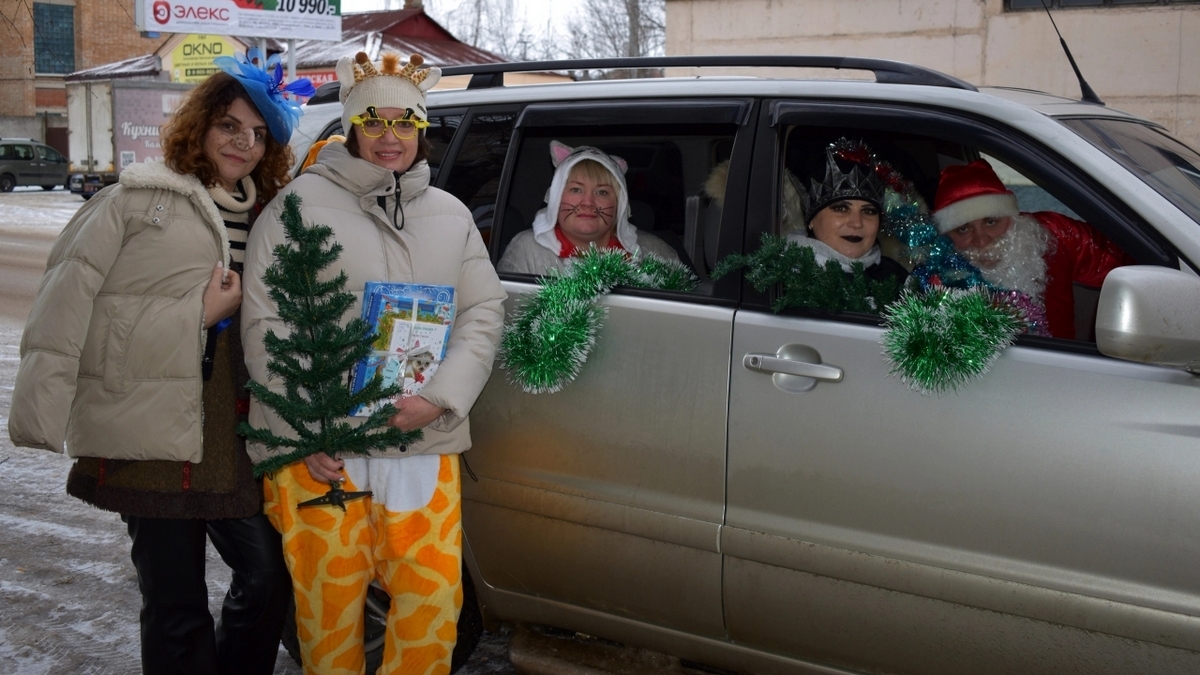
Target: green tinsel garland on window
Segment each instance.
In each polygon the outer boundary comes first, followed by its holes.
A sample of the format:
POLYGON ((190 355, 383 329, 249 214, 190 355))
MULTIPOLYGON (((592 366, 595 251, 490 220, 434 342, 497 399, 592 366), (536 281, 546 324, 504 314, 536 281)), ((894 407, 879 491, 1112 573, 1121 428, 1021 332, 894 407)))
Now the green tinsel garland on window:
POLYGON ((596 301, 617 286, 683 291, 694 290, 699 281, 685 264, 644 254, 632 261, 624 250, 591 248, 572 261, 565 272, 553 271, 541 280, 541 289, 525 298, 506 326, 498 357, 501 366, 509 372, 509 378, 529 394, 555 393, 575 379, 593 347, 606 311, 596 301))
POLYGON ((923 293, 910 292, 884 309, 887 329, 883 337, 884 354, 892 364, 892 371, 913 389, 925 394, 952 391, 985 373, 1002 351, 1013 343, 1025 326, 1018 312, 983 289, 970 290, 935 288, 923 293))
POLYGON ((810 307, 835 312, 846 311, 876 313, 899 296, 900 286, 896 279, 875 280, 868 278, 862 263, 855 263, 850 273, 845 272, 837 261, 829 260, 823 265, 818 264, 812 249, 772 234, 763 234, 761 247, 753 253, 728 255, 714 269, 712 277, 716 279, 739 269, 746 268, 745 277, 757 291, 765 292, 777 286, 781 291, 772 304, 772 310, 777 313, 787 308, 810 307))
POLYGON ((268 428, 256 428, 243 421, 237 431, 248 439, 273 448, 289 448, 289 452, 269 458, 253 467, 257 477, 321 451, 332 457, 342 454, 362 454, 412 443, 423 437, 420 430, 405 432, 386 424, 397 411, 390 402, 356 425, 349 424, 348 413, 356 407, 394 398, 401 393, 401 386, 383 387, 379 375, 359 392, 351 393, 346 378, 352 367, 371 352, 372 327, 358 317, 341 326, 342 315, 355 303, 355 295, 344 291, 347 278, 343 271, 332 280, 321 281, 318 274, 337 260, 342 250, 341 244, 325 245, 333 230, 327 226, 303 224, 300 198, 294 193, 286 196, 281 217, 287 242, 274 248, 275 262, 264 272, 263 279, 290 333, 285 339, 268 330, 263 343, 271 357, 266 369, 283 382, 284 394, 273 392, 262 383, 251 381, 247 386, 258 401, 275 412, 294 431, 295 437, 278 436, 268 428))
POLYGON ((1019 309, 984 289, 958 290, 935 288, 925 293, 907 292, 901 297, 896 279, 878 281, 867 278, 863 267, 856 263, 848 274, 834 260, 819 266, 811 248, 800 246, 781 237, 765 234, 760 248, 752 254, 726 256, 714 270, 713 279, 746 267, 745 277, 759 293, 778 287, 779 292, 771 307, 776 312, 795 307, 813 307, 833 312, 842 311, 880 313, 887 327, 883 337, 884 355, 892 365, 892 371, 913 389, 924 394, 949 392, 985 373, 1004 348, 1012 344, 1024 327, 1019 309))

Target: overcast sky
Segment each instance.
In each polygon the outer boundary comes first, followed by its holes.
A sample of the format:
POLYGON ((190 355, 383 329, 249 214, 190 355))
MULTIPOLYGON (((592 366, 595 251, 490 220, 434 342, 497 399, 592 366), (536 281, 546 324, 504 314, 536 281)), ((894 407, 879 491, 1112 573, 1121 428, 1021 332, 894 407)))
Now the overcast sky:
MULTIPOLYGON (((580 4, 580 0, 518 0, 514 0, 514 4, 525 17, 531 28, 544 26, 548 18, 557 28, 564 28, 567 20, 580 4)), ((399 9, 404 6, 404 0, 342 0, 342 9, 343 13, 384 9, 388 8, 399 9)), ((460 0, 424 0, 426 12, 438 19, 458 6, 460 0)))

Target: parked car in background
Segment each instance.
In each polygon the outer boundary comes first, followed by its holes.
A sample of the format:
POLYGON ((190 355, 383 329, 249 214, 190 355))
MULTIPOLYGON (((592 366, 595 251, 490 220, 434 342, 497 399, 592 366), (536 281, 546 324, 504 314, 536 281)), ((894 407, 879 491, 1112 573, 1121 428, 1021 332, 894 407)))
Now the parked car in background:
MULTIPOLYGON (((1200 673, 1200 225, 1200 156, 1157 124, 1102 106, 1024 90, 977 87, 933 71, 894 62, 826 57, 670 57, 659 59, 475 66, 445 70, 475 76, 469 89, 429 93, 432 184, 451 192, 476 213, 494 263, 541 206, 552 175, 549 141, 595 146, 625 159, 634 224, 673 245, 702 281, 693 293, 618 288, 603 301, 608 316, 579 378, 557 394, 528 395, 497 368, 471 414, 473 449, 464 456, 474 478, 463 479, 464 560, 485 618, 544 624, 672 654, 711 672, 800 673, 1200 673), (840 136, 862 139, 909 178, 931 204, 940 169, 986 156, 1027 207, 1059 209, 1093 224, 1139 263, 1110 275, 1102 290, 1077 288, 1078 340, 1022 336, 983 377, 952 395, 924 396, 907 389, 881 356, 881 318, 871 314, 769 309, 776 292, 758 293, 739 276, 709 277, 719 259, 755 250, 763 233, 779 233, 785 169, 804 162, 840 136), (503 72, 617 67, 643 69, 744 66, 844 68, 874 73, 876 81, 701 76, 502 87, 503 72), (837 377, 788 375, 785 361, 820 362, 837 371, 837 377), (728 163, 723 196, 703 189, 713 170, 728 163)), ((311 102, 293 142, 301 158, 315 140, 340 132, 340 107, 326 90, 311 102)), ((511 310, 539 286, 534 275, 502 274, 511 310)))
POLYGON ((63 155, 53 148, 40 142, 26 138, 0 138, 0 192, 9 192, 19 185, 37 185, 48 191, 60 186, 68 188, 68 161, 63 155))

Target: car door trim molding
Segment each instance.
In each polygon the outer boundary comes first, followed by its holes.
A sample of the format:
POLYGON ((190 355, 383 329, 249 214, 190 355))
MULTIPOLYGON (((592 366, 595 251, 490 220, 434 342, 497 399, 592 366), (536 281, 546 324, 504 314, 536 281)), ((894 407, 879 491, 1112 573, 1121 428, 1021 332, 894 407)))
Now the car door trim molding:
POLYGON ((655 649, 703 664, 746 672, 769 673, 806 673, 810 675, 852 675, 852 671, 818 664, 765 651, 733 642, 690 633, 549 599, 487 586, 478 590, 495 612, 503 617, 515 617, 538 624, 575 626, 587 634, 602 635, 633 645, 648 645, 655 649))
POLYGON ((646 538, 709 552, 720 553, 719 545, 721 524, 624 505, 480 476, 478 483, 472 485, 468 500, 568 522, 646 538), (524 505, 537 505, 533 509, 524 505))
POLYGON ((903 593, 1091 631, 1194 651, 1200 650, 1200 617, 1012 581, 764 533, 727 525, 721 529, 721 546, 725 555, 746 560, 903 593))

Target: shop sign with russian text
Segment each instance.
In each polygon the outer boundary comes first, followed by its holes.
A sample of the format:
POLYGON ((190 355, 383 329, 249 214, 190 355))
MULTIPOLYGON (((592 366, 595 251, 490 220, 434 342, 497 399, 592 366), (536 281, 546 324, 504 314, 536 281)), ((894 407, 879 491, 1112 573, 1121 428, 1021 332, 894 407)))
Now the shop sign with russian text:
POLYGON ((136 19, 139 30, 156 32, 198 33, 292 39, 341 40, 341 0, 136 0, 136 19))

